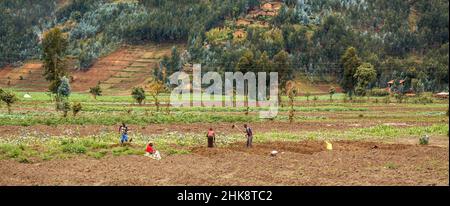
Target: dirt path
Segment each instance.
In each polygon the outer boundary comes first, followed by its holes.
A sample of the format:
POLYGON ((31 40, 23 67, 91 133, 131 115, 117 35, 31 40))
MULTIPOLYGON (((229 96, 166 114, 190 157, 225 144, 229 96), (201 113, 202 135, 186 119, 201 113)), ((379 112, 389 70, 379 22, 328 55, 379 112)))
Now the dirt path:
POLYGON ((334 151, 326 151, 323 142, 310 141, 293 143, 279 142, 258 144, 252 149, 243 148, 243 144, 236 144, 226 148, 209 149, 205 148, 193 148, 191 154, 166 156, 160 161, 155 161, 143 156, 123 156, 119 157, 109 156, 99 160, 83 157, 65 160, 54 160, 31 164, 24 164, 11 160, 0 160, 0 185, 449 185, 449 153, 448 148, 397 144, 386 144, 369 142, 343 141, 333 143, 334 151), (268 154, 274 149, 280 152, 276 157, 272 157, 268 154))

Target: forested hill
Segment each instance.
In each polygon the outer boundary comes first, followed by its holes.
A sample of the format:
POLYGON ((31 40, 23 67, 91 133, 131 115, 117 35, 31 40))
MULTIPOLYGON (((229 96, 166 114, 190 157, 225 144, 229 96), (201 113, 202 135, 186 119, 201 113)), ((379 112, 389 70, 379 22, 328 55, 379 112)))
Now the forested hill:
POLYGON ((41 57, 41 42, 44 31, 57 27, 61 29, 70 41, 66 54, 77 60, 77 69, 88 69, 96 59, 115 50, 122 44, 141 44, 145 42, 185 42, 188 49, 176 63, 166 61, 162 64, 170 70, 177 70, 185 63, 202 63, 206 69, 212 69, 221 71, 276 70, 284 74, 285 78, 291 78, 293 73, 300 73, 325 81, 330 76, 338 77, 337 82, 345 76, 341 59, 348 48, 354 47, 360 63, 369 63, 377 70, 377 82, 370 86, 386 87, 386 82, 392 79, 406 79, 411 86, 431 91, 448 90, 448 0, 286 0, 282 1, 242 0, 52 0, 41 1, 21 0, 1 0, 0 5, 0 67, 9 64, 18 64, 28 59, 36 59, 41 57))

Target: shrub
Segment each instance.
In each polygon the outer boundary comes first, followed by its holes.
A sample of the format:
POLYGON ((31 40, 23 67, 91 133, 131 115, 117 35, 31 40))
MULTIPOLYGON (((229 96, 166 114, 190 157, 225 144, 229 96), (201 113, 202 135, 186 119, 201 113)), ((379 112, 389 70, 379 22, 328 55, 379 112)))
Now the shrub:
POLYGON ((99 159, 103 157, 107 154, 107 151, 101 151, 97 152, 90 152, 86 154, 96 159, 99 159))
POLYGON ((425 136, 420 138, 419 140, 419 144, 422 145, 428 145, 429 143, 429 137, 430 136, 426 135, 425 136))
POLYGON ((21 156, 18 158, 18 162, 26 164, 24 163, 31 163, 31 161, 27 158, 23 156, 21 156))
POLYGON ((398 167, 399 166, 394 163, 387 163, 386 166, 387 169, 393 169, 394 170, 398 168, 398 167))
POLYGON ((421 97, 415 99, 414 102, 415 103, 424 104, 428 104, 433 103, 433 99, 430 97, 423 95, 419 96, 421 97))
POLYGON ((62 97, 69 97, 71 93, 71 88, 70 86, 69 79, 65 76, 61 78, 60 83, 57 89, 57 95, 58 95, 62 97))
POLYGON ((0 144, 0 155, 4 155, 8 157, 9 158, 14 158, 18 157, 22 154, 22 150, 18 147, 10 144, 0 144))
POLYGON ((0 101, 4 101, 2 102, 6 103, 8 109, 8 113, 11 114, 11 105, 18 101, 18 99, 14 92, 5 91, 1 89, 0 90, 0 101))
POLYGON ((135 101, 137 102, 141 105, 142 103, 146 98, 145 92, 143 88, 141 87, 134 87, 131 94, 132 94, 133 99, 137 100, 135 101))
POLYGON ((87 149, 83 145, 75 143, 67 143, 69 144, 64 144, 62 147, 62 151, 65 153, 82 154, 86 153, 87 149))
POLYGON ((380 97, 389 96, 390 94, 389 92, 384 89, 378 88, 373 88, 369 93, 370 96, 376 96, 380 97))
POLYGON ((57 100, 57 110, 62 111, 63 113, 63 117, 67 117, 67 113, 71 110, 71 106, 68 100, 64 98, 63 99, 57 100))
POLYGON ((89 92, 92 96, 93 94, 93 96, 95 100, 97 96, 101 96, 102 94, 102 90, 100 86, 100 82, 98 82, 98 84, 94 87, 89 89, 91 90, 89 92))
POLYGON ((75 116, 82 110, 82 106, 81 103, 77 102, 73 104, 72 107, 73 116, 75 116))

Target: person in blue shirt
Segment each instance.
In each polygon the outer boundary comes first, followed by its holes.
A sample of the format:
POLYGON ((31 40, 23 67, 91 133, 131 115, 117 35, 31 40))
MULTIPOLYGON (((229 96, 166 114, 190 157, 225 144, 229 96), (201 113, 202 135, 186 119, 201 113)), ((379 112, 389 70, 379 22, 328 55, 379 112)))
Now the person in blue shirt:
POLYGON ((128 142, 128 132, 129 130, 125 123, 121 123, 123 124, 119 127, 119 132, 121 135, 121 139, 120 141, 122 146, 125 142, 128 142))

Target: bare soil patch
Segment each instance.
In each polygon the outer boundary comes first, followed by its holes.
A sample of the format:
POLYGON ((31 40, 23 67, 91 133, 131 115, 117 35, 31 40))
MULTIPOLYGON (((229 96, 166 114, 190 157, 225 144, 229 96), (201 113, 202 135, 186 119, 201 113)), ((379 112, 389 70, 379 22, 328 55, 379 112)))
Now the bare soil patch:
POLYGON ((237 143, 228 147, 208 149, 203 147, 193 148, 191 154, 164 156, 161 161, 156 161, 146 157, 138 155, 117 157, 109 156, 98 160, 81 156, 77 158, 62 160, 54 160, 31 164, 25 164, 10 160, 0 160, 0 185, 449 185, 449 153, 448 148, 439 147, 381 143, 377 142, 343 141, 333 142, 334 151, 325 150, 323 142, 317 141, 304 141, 302 142, 272 142, 260 144, 256 144, 250 149, 245 148, 243 143, 237 143), (276 150, 280 153, 273 158, 270 154, 271 150, 276 150))

